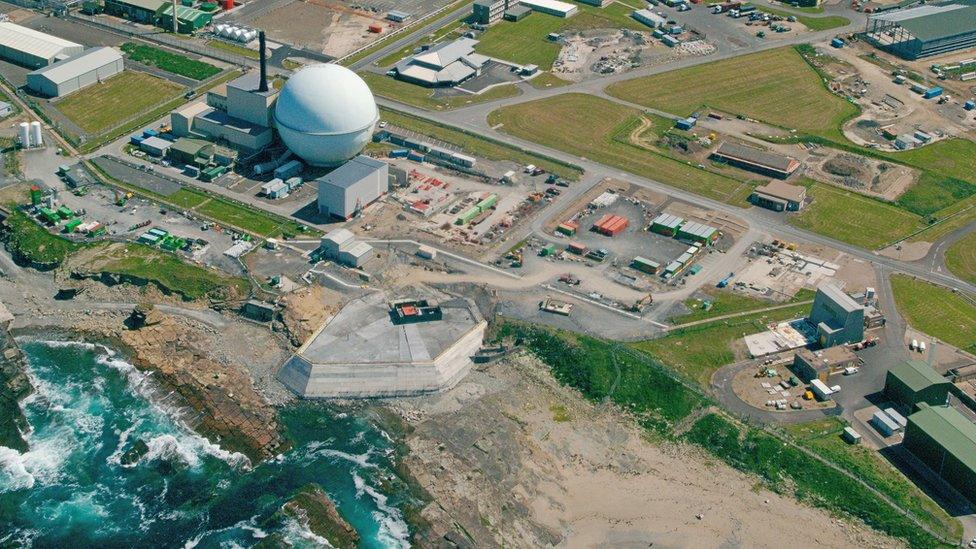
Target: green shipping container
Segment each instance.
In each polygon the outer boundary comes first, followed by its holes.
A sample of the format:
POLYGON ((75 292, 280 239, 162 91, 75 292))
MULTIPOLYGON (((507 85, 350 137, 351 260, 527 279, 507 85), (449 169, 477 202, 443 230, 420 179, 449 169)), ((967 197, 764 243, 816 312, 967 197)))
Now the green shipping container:
POLYGON ((457 225, 465 225, 469 223, 482 212, 477 206, 475 206, 466 211, 459 215, 455 223, 457 225))
POLYGON ((82 219, 75 219, 65 224, 64 229, 64 233, 70 233, 74 232, 77 227, 82 223, 82 219))
POLYGON ((556 251, 555 245, 551 244, 544 247, 540 250, 539 255, 544 257, 546 256, 555 255, 556 251))
POLYGON ((491 194, 490 196, 483 200, 479 202, 476 206, 481 212, 495 206, 498 200, 498 194, 491 194))

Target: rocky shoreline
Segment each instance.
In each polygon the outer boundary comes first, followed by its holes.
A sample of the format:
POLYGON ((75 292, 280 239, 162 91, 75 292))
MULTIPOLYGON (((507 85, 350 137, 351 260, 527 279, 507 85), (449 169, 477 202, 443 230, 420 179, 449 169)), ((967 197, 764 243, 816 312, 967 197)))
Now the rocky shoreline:
POLYGON ((26 373, 26 365, 24 357, 5 325, 0 331, 0 445, 21 452, 27 451, 28 447, 23 435, 29 426, 19 403, 34 390, 26 373))

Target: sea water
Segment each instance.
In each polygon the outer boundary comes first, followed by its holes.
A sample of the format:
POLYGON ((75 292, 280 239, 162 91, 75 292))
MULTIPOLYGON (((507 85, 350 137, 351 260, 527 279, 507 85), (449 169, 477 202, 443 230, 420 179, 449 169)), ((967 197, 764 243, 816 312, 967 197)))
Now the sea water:
POLYGON ((75 547, 249 547, 275 532, 296 547, 317 547, 327 543, 278 511, 292 493, 311 482, 321 485, 362 538, 362 547, 407 547, 409 531, 401 509, 411 501, 409 491, 393 472, 395 453, 393 440, 370 420, 309 403, 283 409, 281 418, 295 447, 277 458, 254 466, 242 455, 226 451, 193 432, 187 425, 194 414, 167 406, 167 395, 153 380, 110 349, 86 343, 23 338, 19 342, 28 359, 28 370, 35 392, 21 404, 32 430, 25 434, 30 448, 25 454, 0 446, 0 546, 75 547), (136 463, 123 466, 123 455, 139 439, 150 448, 136 463))

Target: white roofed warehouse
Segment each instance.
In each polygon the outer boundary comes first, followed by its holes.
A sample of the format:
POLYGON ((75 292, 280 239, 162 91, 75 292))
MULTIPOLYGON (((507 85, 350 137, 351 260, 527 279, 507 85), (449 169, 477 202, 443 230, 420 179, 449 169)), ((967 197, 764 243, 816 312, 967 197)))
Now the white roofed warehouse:
POLYGON ((48 66, 58 61, 80 53, 84 50, 84 46, 47 34, 9 22, 0 22, 0 57, 6 60, 25 67, 34 69, 48 66))
POLYGON ((385 194, 388 188, 388 163, 360 155, 317 180, 318 188, 318 210, 321 215, 345 219, 351 218, 359 211, 385 194))
POLYGON ((63 96, 104 80, 110 77, 120 73, 124 70, 124 61, 120 52, 110 47, 97 47, 86 51, 32 72, 27 75, 27 86, 36 93, 51 98, 63 96))
POLYGON ((470 78, 480 75, 482 70, 490 60, 488 57, 474 52, 474 48, 478 41, 470 38, 461 38, 455 41, 442 43, 416 55, 405 59, 396 65, 395 70, 398 79, 429 87, 454 86, 470 78))

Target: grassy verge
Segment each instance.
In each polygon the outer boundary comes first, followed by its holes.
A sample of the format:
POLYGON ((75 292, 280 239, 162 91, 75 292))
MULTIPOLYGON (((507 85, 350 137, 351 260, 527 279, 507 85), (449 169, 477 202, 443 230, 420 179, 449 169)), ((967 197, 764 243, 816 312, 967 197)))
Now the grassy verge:
POLYGON ((528 81, 530 85, 537 89, 544 89, 560 87, 571 84, 571 82, 560 78, 554 75, 550 72, 545 72, 528 81))
MULTIPOLYGON (((721 316, 752 311, 782 305, 783 303, 756 298, 727 290, 709 289, 706 293, 708 297, 704 298, 712 303, 711 307, 707 310, 702 307, 704 301, 696 299, 688 299, 683 303, 691 312, 672 317, 670 321, 674 324, 683 324, 721 316)), ((798 302, 813 299, 815 291, 803 288, 789 301, 798 302)))
POLYGON ((826 184, 814 183, 808 188, 808 196, 813 197, 813 202, 798 214, 789 216, 789 224, 868 249, 880 248, 923 227, 923 220, 917 215, 903 210, 884 202, 826 184), (851 215, 851 211, 856 211, 858 215, 851 215))
POLYGON ((457 22, 456 24, 448 24, 423 38, 418 40, 399 49, 376 61, 376 65, 380 67, 386 67, 391 66, 407 56, 412 54, 414 50, 424 44, 430 44, 438 42, 448 37, 455 38, 454 34, 460 35, 461 23, 457 22))
POLYGON ((581 177, 583 170, 577 166, 539 155, 469 132, 440 124, 386 108, 381 108, 381 118, 393 125, 454 145, 473 155, 496 161, 510 161, 523 165, 533 164, 568 180, 577 181, 581 177))
POLYGON ((220 40, 210 40, 205 44, 209 47, 243 57, 256 60, 260 58, 260 53, 244 46, 233 44, 220 40))
POLYGON ((915 328, 925 333, 971 353, 976 352, 976 306, 972 296, 967 297, 930 283, 914 279, 905 275, 893 275, 890 280, 897 307, 908 323, 915 328))
POLYGON ((958 277, 971 283, 976 285, 976 231, 973 231, 961 239, 955 242, 945 253, 945 262, 950 271, 958 277))
POLYGON ((931 172, 924 172, 918 182, 913 185, 897 199, 897 204, 902 208, 910 212, 923 216, 928 216, 976 194, 976 184, 951 177, 942 177, 931 172))
POLYGON ((65 116, 85 132, 95 134, 105 131, 179 93, 181 87, 160 78, 144 73, 126 71, 109 79, 74 93, 55 103, 55 107, 65 116))
POLYGON ((521 93, 515 84, 507 84, 496 86, 479 94, 466 94, 437 97, 435 90, 403 81, 387 76, 364 71, 358 74, 367 82, 373 94, 407 104, 430 110, 447 110, 462 106, 512 97, 521 93))
POLYGON ((708 386, 713 373, 722 366, 733 362, 735 358, 732 348, 733 343, 745 336, 763 331, 769 323, 797 318, 809 314, 810 304, 798 304, 789 307, 671 330, 666 336, 657 339, 641 341, 630 345, 636 349, 642 351, 704 387, 708 386))
POLYGON ((591 95, 571 93, 505 107, 489 114, 489 123, 505 132, 518 137, 615 167, 711 198, 733 204, 745 206, 752 189, 751 183, 691 165, 689 161, 667 155, 659 149, 648 150, 630 143, 631 134, 639 129, 641 113, 637 110, 591 95))
POLYGON ((194 211, 222 223, 265 237, 274 237, 283 236, 290 238, 300 234, 305 234, 311 236, 319 231, 306 231, 302 233, 300 223, 260 210, 242 205, 219 197, 213 196, 207 201, 198 207, 194 211))
POLYGON ((940 222, 931 225, 908 239, 909 242, 933 242, 958 229, 976 220, 976 201, 970 200, 939 211, 929 217, 940 222))
POLYGON ((950 516, 936 503, 927 496, 914 484, 874 451, 863 446, 849 444, 840 437, 846 424, 835 418, 830 418, 819 421, 786 428, 800 445, 812 450, 848 471, 883 493, 912 514, 934 531, 950 539, 961 539, 963 532, 962 525, 958 520, 950 516))
POLYGON ((562 18, 541 13, 534 13, 519 22, 501 21, 495 24, 479 38, 480 42, 476 47, 476 51, 485 55, 521 64, 536 64, 543 70, 550 70, 561 48, 560 44, 546 39, 549 33, 563 33, 576 30, 629 28, 635 30, 647 30, 647 28, 630 17, 633 8, 616 2, 602 8, 576 3, 579 14, 569 18, 562 18))
POLYGON ((147 65, 154 66, 162 70, 199 81, 205 80, 219 74, 222 69, 208 63, 176 54, 156 47, 130 42, 122 44, 121 48, 131 60, 147 65))
POLYGON ((817 460, 796 447, 789 437, 782 438, 742 425, 718 413, 709 413, 693 422, 685 435, 677 435, 673 429, 678 423, 710 405, 709 399, 659 363, 641 354, 622 348, 619 344, 522 323, 506 321, 496 329, 498 337, 515 337, 533 354, 548 365, 557 380, 577 390, 590 401, 612 401, 633 416, 636 422, 657 437, 682 439, 698 445, 735 468, 757 476, 767 487, 778 492, 792 494, 800 500, 840 516, 853 517, 880 531, 902 539, 914 547, 947 547, 849 475, 817 460))
POLYGON ((848 19, 841 16, 830 15, 832 16, 815 17, 804 15, 795 14, 790 12, 763 6, 759 10, 767 13, 784 17, 795 16, 797 21, 812 31, 820 31, 847 26, 852 22, 848 19))
POLYGON ((56 266, 62 263, 69 255, 82 248, 83 245, 53 234, 39 225, 13 204, 9 204, 9 208, 12 212, 5 222, 11 230, 7 237, 7 246, 12 255, 20 260, 40 265, 56 266))

